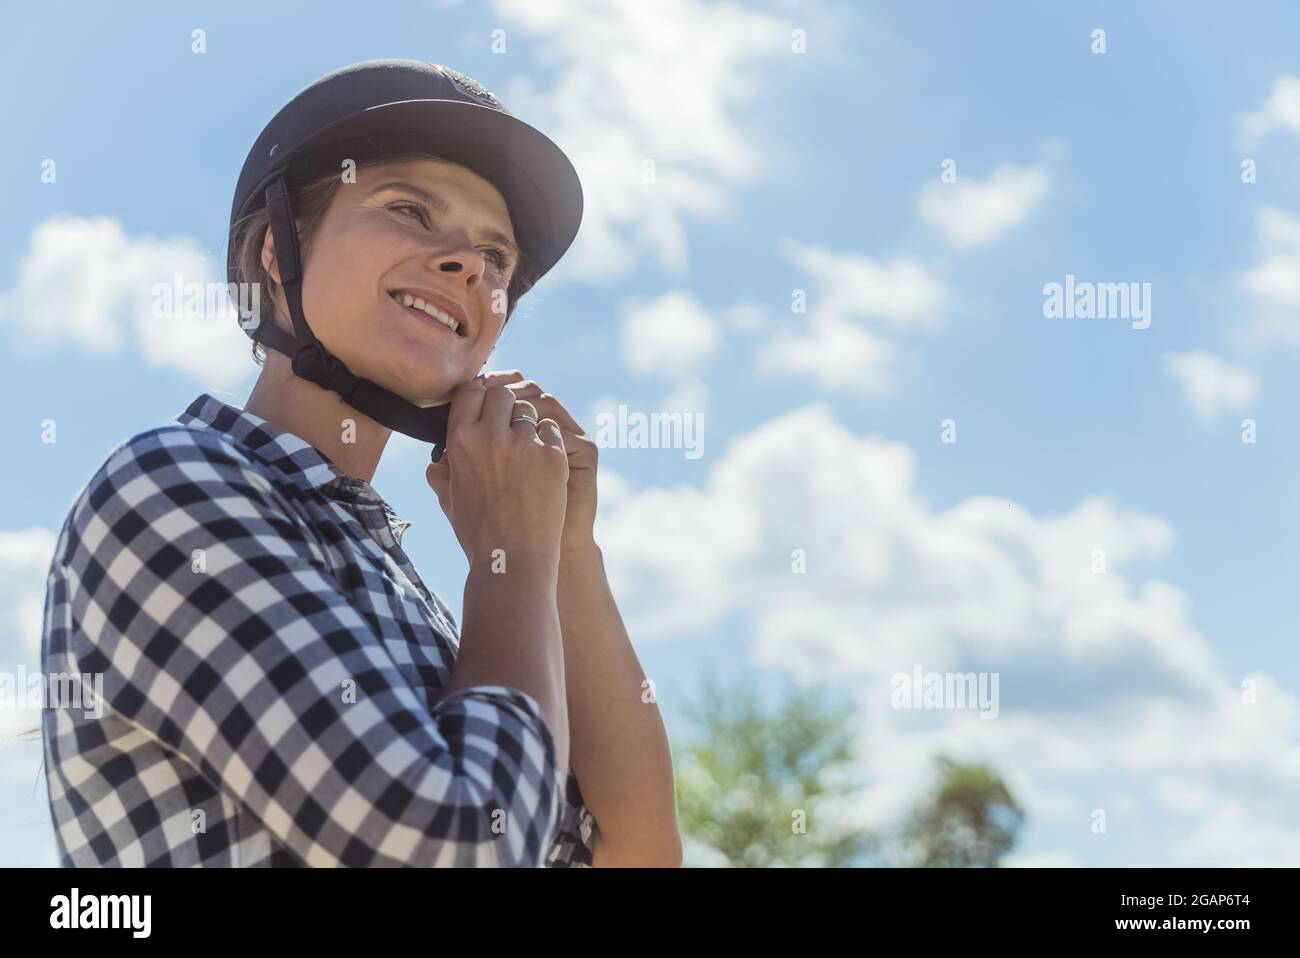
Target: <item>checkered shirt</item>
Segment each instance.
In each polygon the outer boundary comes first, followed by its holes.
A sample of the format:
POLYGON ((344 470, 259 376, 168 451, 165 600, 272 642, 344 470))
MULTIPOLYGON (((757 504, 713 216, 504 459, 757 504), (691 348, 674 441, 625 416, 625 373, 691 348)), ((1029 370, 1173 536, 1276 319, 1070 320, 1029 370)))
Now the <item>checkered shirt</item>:
POLYGON ((369 483, 347 475, 307 442, 204 392, 172 424, 138 434, 115 448, 75 499, 58 539, 47 582, 42 643, 43 673, 84 677, 87 690, 102 675, 102 709, 47 704, 42 716, 46 781, 63 866, 590 866, 594 824, 572 772, 561 782, 552 735, 533 696, 503 685, 481 685, 444 695, 460 642, 451 611, 423 582, 399 544, 407 527, 369 483))

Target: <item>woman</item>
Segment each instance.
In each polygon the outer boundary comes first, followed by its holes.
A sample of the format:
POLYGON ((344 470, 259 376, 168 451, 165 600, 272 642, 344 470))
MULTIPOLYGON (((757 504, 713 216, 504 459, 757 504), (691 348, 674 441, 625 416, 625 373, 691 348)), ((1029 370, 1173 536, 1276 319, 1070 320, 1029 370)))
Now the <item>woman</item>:
POLYGON ((247 332, 273 349, 243 410, 203 393, 171 425, 141 433, 116 448, 77 498, 59 536, 48 586, 42 649, 45 672, 103 676, 103 714, 52 707, 43 714, 47 784, 64 865, 679 865, 669 743, 609 590, 594 537, 596 447, 557 400, 517 372, 477 375, 520 296, 564 253, 581 218, 576 176, 556 147, 468 77, 421 61, 385 60, 352 65, 321 78, 284 106, 254 145, 235 192, 229 260, 232 278, 271 292, 247 332), (406 526, 369 483, 393 429, 435 443, 427 478, 469 561, 461 636, 445 603, 425 586, 399 544, 406 526))

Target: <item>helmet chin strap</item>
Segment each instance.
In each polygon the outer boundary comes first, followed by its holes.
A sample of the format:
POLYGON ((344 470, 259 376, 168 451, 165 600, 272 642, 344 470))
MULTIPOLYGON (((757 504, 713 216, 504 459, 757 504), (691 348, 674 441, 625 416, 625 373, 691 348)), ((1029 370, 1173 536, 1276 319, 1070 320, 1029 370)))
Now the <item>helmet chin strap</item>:
POLYGON ((262 321, 254 333, 253 339, 290 357, 294 374, 340 396, 344 403, 391 429, 416 439, 432 443, 431 460, 437 463, 445 449, 449 404, 426 408, 418 406, 371 381, 355 375, 316 338, 303 316, 302 295, 302 267, 297 234, 284 177, 280 175, 267 186, 265 194, 280 275, 295 333, 291 336, 272 322, 262 321))

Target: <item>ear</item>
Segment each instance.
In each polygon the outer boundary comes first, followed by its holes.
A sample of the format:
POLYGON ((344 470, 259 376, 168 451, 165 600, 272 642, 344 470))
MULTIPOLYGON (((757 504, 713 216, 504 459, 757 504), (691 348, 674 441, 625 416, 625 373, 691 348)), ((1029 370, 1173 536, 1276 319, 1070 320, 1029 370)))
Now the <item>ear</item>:
MULTIPOLYGON (((278 262, 276 257, 273 231, 268 224, 264 237, 264 241, 260 257, 262 265, 277 285, 283 285, 278 268, 278 262)), ((301 222, 295 220, 295 226, 300 235, 302 227, 301 222)))
POLYGON ((277 263, 272 229, 268 226, 265 232, 263 245, 260 256, 261 262, 264 268, 277 285, 282 285, 277 263))

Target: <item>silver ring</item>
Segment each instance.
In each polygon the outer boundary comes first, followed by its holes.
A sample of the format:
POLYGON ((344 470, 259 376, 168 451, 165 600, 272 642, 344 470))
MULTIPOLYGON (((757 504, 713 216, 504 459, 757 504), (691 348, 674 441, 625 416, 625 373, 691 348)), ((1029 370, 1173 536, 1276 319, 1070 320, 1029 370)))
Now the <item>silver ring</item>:
MULTIPOLYGON (((512 409, 512 413, 517 412, 522 413, 526 412, 523 407, 528 407, 528 411, 534 412, 534 416, 538 415, 536 408, 526 400, 516 400, 512 409)), ((525 414, 516 417, 510 420, 509 425, 512 426, 516 423, 522 421, 527 421, 536 429, 538 425, 539 419, 525 414)))

